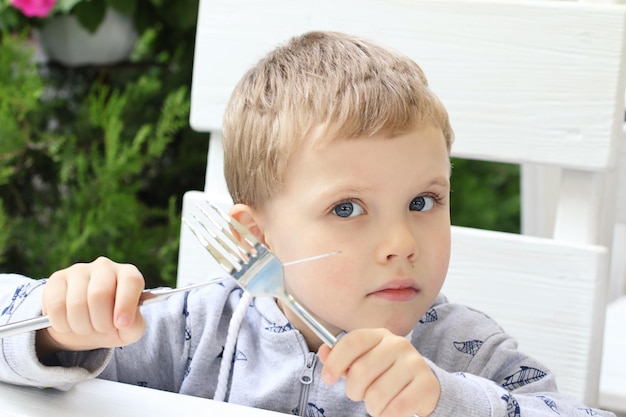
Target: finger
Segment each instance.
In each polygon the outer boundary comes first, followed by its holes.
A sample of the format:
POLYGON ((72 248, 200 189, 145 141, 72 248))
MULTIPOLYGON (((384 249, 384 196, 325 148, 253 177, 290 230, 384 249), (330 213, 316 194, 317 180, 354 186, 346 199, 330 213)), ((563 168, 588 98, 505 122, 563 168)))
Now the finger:
MULTIPOLYGON (((385 402, 381 401, 377 410, 372 410, 373 415, 381 417, 403 415, 407 416, 416 415, 429 415, 434 409, 434 407, 426 413, 424 411, 420 411, 420 403, 423 398, 422 394, 417 392, 418 383, 414 380, 411 380, 392 398, 385 402)), ((370 411, 368 408, 368 414, 370 411)))
POLYGON ((145 322, 139 309, 138 309, 135 315, 133 323, 129 326, 119 330, 118 332, 122 345, 127 345, 135 342, 141 338, 145 331, 146 327, 145 322))
POLYGON ((66 302, 66 309, 67 321, 72 332, 81 335, 90 334, 93 330, 89 314, 89 308, 87 295, 91 271, 86 265, 75 265, 69 269, 68 268, 66 302))
POLYGON ((394 336, 391 338, 384 338, 376 345, 362 355, 355 361, 351 365, 346 374, 346 394, 351 400, 356 401, 364 400, 369 393, 371 389, 382 376, 388 373, 392 370, 397 359, 402 353, 400 343, 395 340, 398 337, 394 336))
POLYGON ((331 349, 332 348, 325 344, 323 344, 319 347, 317 355, 320 360, 322 364, 324 364, 327 357, 330 353, 331 349))
POLYGON ((388 403, 386 408, 381 411, 381 416, 409 415, 414 414, 426 416, 431 414, 435 409, 439 401, 441 391, 441 387, 438 379, 424 360, 420 357, 419 369, 415 375, 410 378, 410 382, 388 403))
POLYGON ((50 276, 44 287, 42 298, 42 313, 48 316, 52 327, 59 332, 66 333, 71 330, 67 321, 66 312, 66 301, 67 285, 65 277, 65 271, 58 271, 50 276))
MULTIPOLYGON (((406 416, 413 414, 417 408, 418 394, 407 388, 412 384, 415 374, 412 374, 403 363, 395 362, 385 372, 381 374, 367 386, 364 392, 362 400, 364 400, 369 414, 375 416, 379 416, 395 409, 400 410, 406 408, 413 411, 406 416), (410 392, 414 394, 412 397, 409 396, 410 392)), ((397 415, 392 412, 388 415, 397 415)))
POLYGON ((139 299, 144 288, 145 283, 142 275, 134 265, 126 264, 118 265, 117 276, 117 284, 114 309, 114 319, 115 327, 122 329, 132 325, 137 317, 139 299))
POLYGON ((366 391, 364 399, 369 414, 382 417, 386 416, 407 415, 430 415, 439 401, 440 389, 439 381, 418 351, 406 347, 397 351, 394 355, 397 359, 389 369, 370 384, 366 391))
POLYGON ((325 382, 329 384, 335 383, 340 378, 345 375, 356 360, 379 343, 382 338, 382 332, 371 329, 362 329, 349 332, 336 343, 325 359, 322 375, 325 382))
POLYGON ((109 332, 114 330, 113 313, 115 301, 117 282, 117 273, 115 269, 111 264, 104 264, 100 267, 96 268, 92 271, 88 291, 88 301, 90 321, 95 331, 101 333, 109 332))

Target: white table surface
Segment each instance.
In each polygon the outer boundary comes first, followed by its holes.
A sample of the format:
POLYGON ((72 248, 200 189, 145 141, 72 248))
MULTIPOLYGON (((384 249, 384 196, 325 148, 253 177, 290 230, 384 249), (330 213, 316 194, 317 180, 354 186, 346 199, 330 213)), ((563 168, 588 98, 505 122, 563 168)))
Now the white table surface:
POLYGON ((157 417, 161 416, 210 417, 238 417, 242 416, 257 417, 278 417, 286 415, 279 413, 183 395, 130 385, 101 380, 90 380, 78 384, 69 391, 65 392, 49 389, 43 389, 16 386, 0 383, 0 416, 59 417, 137 417, 144 416, 157 417))

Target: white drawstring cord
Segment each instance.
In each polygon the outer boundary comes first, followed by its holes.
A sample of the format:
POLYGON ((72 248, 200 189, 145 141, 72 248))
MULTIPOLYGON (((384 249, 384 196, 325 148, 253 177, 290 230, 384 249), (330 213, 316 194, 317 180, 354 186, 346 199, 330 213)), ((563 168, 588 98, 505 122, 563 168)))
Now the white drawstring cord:
POLYGON ((218 377, 218 382, 213 399, 219 401, 225 401, 229 382, 231 369, 234 358, 234 354, 239 330, 253 296, 248 293, 245 290, 230 320, 228 331, 221 362, 218 377))

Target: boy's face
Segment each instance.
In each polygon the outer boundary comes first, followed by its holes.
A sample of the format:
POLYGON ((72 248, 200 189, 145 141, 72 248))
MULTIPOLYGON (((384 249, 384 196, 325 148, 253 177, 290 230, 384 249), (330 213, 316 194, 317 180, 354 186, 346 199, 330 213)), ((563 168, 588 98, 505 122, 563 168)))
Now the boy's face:
MULTIPOLYGON (((449 187, 450 163, 443 136, 439 128, 425 127, 391 139, 383 137, 343 140, 303 145, 289 162, 284 178, 284 189, 255 214, 255 220, 266 244, 284 262, 334 251, 342 251, 339 255, 288 267, 285 271, 285 284, 289 292, 335 334, 342 330, 384 327, 399 335, 407 334, 427 310, 442 287, 448 266, 450 247, 449 187)), ((311 348, 319 345, 317 338, 288 309, 282 308, 286 315, 304 334, 311 348)))

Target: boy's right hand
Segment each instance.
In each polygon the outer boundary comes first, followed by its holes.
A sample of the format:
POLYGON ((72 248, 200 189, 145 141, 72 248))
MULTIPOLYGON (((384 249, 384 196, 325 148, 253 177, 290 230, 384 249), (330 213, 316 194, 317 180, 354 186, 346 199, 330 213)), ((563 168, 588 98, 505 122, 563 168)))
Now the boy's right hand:
POLYGON ((42 302, 43 314, 48 314, 52 327, 37 332, 37 351, 39 355, 59 351, 74 351, 123 346, 136 342, 144 333, 145 324, 138 307, 138 302, 145 283, 142 275, 134 265, 116 263, 103 256, 90 263, 79 263, 51 275, 44 287, 42 302))

